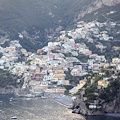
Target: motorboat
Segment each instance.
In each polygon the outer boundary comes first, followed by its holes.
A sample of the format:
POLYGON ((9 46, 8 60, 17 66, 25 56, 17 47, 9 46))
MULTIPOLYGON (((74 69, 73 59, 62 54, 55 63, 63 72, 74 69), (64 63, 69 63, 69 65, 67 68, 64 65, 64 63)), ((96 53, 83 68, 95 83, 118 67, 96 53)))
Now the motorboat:
POLYGON ((18 119, 16 118, 18 117, 15 116, 11 117, 11 119, 18 119))

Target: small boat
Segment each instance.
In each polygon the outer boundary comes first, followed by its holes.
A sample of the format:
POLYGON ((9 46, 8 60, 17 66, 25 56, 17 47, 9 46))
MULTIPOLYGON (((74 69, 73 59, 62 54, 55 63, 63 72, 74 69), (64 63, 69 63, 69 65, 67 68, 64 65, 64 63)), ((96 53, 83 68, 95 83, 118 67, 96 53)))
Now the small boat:
POLYGON ((27 98, 34 98, 35 96, 36 95, 28 94, 24 96, 27 98))
POLYGON ((9 101, 11 102, 13 100, 10 99, 9 101))
POLYGON ((13 98, 14 97, 9 98, 12 100, 13 98))
POLYGON ((16 118, 18 117, 15 116, 11 117, 11 119, 18 119, 16 118))
POLYGON ((13 97, 12 96, 9 100, 10 102, 13 101, 13 97))
POLYGON ((32 98, 26 98, 26 100, 32 100, 32 98))
POLYGON ((47 99, 48 98, 44 96, 40 97, 43 99, 47 99))

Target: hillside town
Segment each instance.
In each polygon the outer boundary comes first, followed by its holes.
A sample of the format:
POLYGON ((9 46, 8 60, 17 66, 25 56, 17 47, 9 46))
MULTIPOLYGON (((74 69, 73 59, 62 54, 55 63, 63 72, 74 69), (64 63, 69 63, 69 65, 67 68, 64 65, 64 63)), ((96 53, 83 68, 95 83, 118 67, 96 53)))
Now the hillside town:
MULTIPOLYGON (((108 23, 100 23, 95 21, 87 23, 83 21, 81 21, 77 23, 77 27, 73 30, 69 31, 61 31, 60 34, 61 34, 59 38, 57 38, 55 42, 48 42, 48 45, 43 47, 42 49, 38 49, 35 53, 29 52, 21 46, 18 40, 10 41, 8 40, 10 44, 6 47, 0 47, 0 52, 2 55, 0 59, 0 69, 10 71, 11 74, 17 75, 21 77, 22 78, 17 80, 18 84, 22 79, 24 79, 24 83, 23 84, 22 89, 29 89, 29 92, 32 94, 38 95, 45 92, 46 93, 50 94, 51 93, 60 93, 64 94, 66 90, 65 86, 72 86, 72 87, 69 91, 69 93, 73 95, 79 91, 79 89, 83 88, 86 83, 87 83, 88 79, 87 75, 92 74, 99 74, 104 75, 105 73, 100 70, 105 69, 111 70, 120 71, 120 58, 117 57, 112 59, 109 63, 104 54, 102 55, 97 54, 93 54, 93 51, 89 50, 89 46, 88 46, 83 42, 85 41, 79 42, 77 41, 80 39, 87 39, 89 43, 93 43, 93 36, 97 38, 102 41, 109 41, 114 39, 113 37, 109 35, 107 31, 103 31, 99 28, 101 28, 107 24, 108 23), (80 78, 77 84, 72 84, 67 74, 65 73, 70 73, 70 76, 76 77, 80 78)), ((113 77, 114 79, 118 76, 113 75, 108 78, 105 77, 98 81, 97 86, 98 84, 98 89, 106 88, 109 84, 109 78, 113 77)), ((105 46, 101 43, 99 41, 95 48, 100 48, 102 52, 107 46, 105 46)), ((110 26, 114 27, 117 23, 111 22, 110 26)), ((120 49, 118 46, 114 46, 113 50, 114 49, 118 50, 120 49)), ((22 34, 19 34, 19 36, 22 40, 24 38, 22 34)), ((91 83, 93 82, 94 84, 94 79, 91 79, 91 83)), ((5 43, 1 43, 1 45, 3 44, 5 43)), ((71 81, 75 81, 75 78, 74 80, 71 81)))

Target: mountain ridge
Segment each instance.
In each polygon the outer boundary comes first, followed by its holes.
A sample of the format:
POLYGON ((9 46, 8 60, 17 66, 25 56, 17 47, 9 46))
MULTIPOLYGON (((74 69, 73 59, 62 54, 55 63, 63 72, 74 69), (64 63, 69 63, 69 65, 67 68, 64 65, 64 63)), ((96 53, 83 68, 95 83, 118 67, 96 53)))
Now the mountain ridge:
POLYGON ((97 10, 98 9, 99 9, 104 5, 109 6, 113 6, 117 4, 120 4, 120 0, 96 0, 95 2, 91 3, 87 9, 80 12, 80 14, 79 14, 77 19, 75 20, 77 20, 84 17, 85 15, 93 12, 97 10))
MULTIPOLYGON (((65 30, 70 26, 72 29, 77 20, 82 19, 86 16, 89 16, 90 13, 93 13, 93 11, 97 10, 107 5, 108 6, 118 4, 120 0, 110 0, 108 3, 108 0, 90 0, 92 1, 86 0, 75 0, 74 2, 71 0, 66 1, 62 0, 56 0, 52 1, 48 0, 47 1, 35 0, 23 1, 25 0, 0 0, 0 34, 2 34, 6 33, 9 39, 13 40, 16 39, 20 40, 18 32, 19 33, 23 33, 25 30, 28 36, 23 36, 25 37, 21 40, 21 44, 28 50, 36 51, 38 49, 44 46, 44 42, 46 45, 46 41, 53 40, 54 36, 60 32, 58 31, 65 30)), ((0 36, 3 37, 5 36, 0 36)))

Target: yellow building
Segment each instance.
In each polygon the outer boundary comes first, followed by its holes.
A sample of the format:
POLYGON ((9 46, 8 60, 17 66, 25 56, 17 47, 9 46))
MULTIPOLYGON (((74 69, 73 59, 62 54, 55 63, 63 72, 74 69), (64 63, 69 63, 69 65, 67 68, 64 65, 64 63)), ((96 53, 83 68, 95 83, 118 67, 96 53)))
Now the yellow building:
POLYGON ((53 76, 55 80, 65 80, 66 74, 54 74, 54 76, 53 76))
POLYGON ((70 85, 69 80, 65 80, 64 83, 64 85, 70 85))
POLYGON ((80 80, 78 86, 77 84, 78 89, 81 89, 86 83, 87 79, 85 78, 84 80, 80 80))
POLYGON ((120 47, 116 46, 112 47, 116 50, 120 50, 120 47))
POLYGON ((35 73, 38 74, 40 73, 40 68, 36 68, 36 69, 35 73))
POLYGON ((107 87, 109 83, 108 81, 100 80, 98 82, 98 86, 103 86, 101 87, 107 88, 107 87))
POLYGON ((49 87, 45 86, 37 86, 33 89, 47 89, 49 87))
POLYGON ((64 74, 64 70, 56 70, 52 72, 55 74, 64 74))
POLYGON ((40 85, 40 81, 32 80, 30 81, 29 82, 29 86, 31 86, 40 85))
POLYGON ((102 34, 103 38, 105 35, 106 34, 102 34))
POLYGON ((64 74, 64 70, 57 70, 53 71, 54 76, 53 74, 54 81, 55 80, 65 80, 66 74, 64 74))

